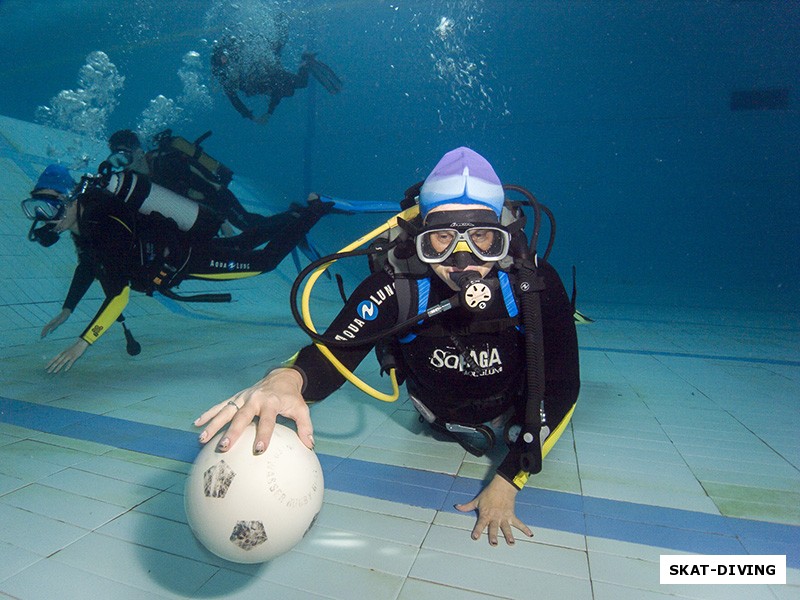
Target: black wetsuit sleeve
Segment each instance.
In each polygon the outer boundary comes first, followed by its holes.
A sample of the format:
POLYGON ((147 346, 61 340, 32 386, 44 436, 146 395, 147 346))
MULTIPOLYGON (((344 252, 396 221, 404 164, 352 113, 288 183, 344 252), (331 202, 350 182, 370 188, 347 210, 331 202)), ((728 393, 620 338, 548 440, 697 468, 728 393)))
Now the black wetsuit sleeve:
MULTIPOLYGON (((324 334, 336 340, 349 340, 357 343, 353 346, 344 348, 331 345, 329 349, 338 360, 351 371, 357 367, 373 348, 373 344, 358 345, 357 341, 390 328, 396 323, 398 310, 396 297, 394 293, 394 280, 388 273, 380 272, 372 275, 358 286, 324 334)), ((346 380, 313 343, 300 351, 293 365, 303 376, 304 382, 303 396, 308 401, 318 401, 324 399, 339 388, 346 380)))
POLYGON ((282 99, 280 96, 274 95, 270 97, 270 101, 267 112, 270 115, 272 115, 282 99))
POLYGON ((75 269, 67 295, 62 307, 73 312, 80 301, 89 289, 95 278, 94 267, 88 260, 84 260, 79 253, 79 262, 75 269))
POLYGON ((127 304, 130 290, 130 275, 128 269, 133 233, 131 228, 120 218, 108 214, 93 226, 92 243, 98 264, 98 277, 105 293, 105 299, 92 320, 82 333, 80 337, 89 343, 94 343, 117 319, 127 304))

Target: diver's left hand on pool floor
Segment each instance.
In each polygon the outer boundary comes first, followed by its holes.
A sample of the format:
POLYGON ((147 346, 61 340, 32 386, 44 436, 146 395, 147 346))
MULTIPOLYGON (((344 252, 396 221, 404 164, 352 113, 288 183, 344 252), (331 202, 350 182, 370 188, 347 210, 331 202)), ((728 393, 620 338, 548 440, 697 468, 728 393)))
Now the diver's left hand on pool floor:
POLYGON ((484 530, 488 530, 489 543, 495 547, 498 543, 498 528, 501 531, 508 545, 513 545, 515 541, 512 530, 513 526, 529 537, 533 537, 532 531, 521 521, 515 516, 515 501, 518 490, 501 476, 495 475, 491 482, 471 502, 461 505, 455 505, 456 509, 462 512, 477 511, 478 519, 471 536, 475 540, 479 539, 484 530))

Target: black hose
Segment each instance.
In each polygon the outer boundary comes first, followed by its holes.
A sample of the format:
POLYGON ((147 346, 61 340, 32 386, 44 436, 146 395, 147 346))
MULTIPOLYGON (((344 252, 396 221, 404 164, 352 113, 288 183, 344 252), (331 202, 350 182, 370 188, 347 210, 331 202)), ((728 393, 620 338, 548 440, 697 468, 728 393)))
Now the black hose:
POLYGON ((170 299, 181 302, 200 303, 224 303, 231 302, 233 296, 229 293, 197 294, 186 296, 179 295, 165 288, 163 289, 158 289, 159 293, 170 299))
POLYGON ((542 257, 544 261, 548 260, 551 251, 554 244, 556 232, 556 225, 553 213, 548 207, 543 204, 529 191, 521 186, 509 184, 504 184, 503 189, 509 191, 514 191, 523 195, 526 199, 528 204, 534 210, 534 219, 533 232, 529 244, 529 250, 531 255, 535 257, 537 253, 538 239, 541 226, 541 214, 543 211, 548 218, 550 223, 550 233, 548 243, 542 257))
POLYGON ((299 273, 292 286, 290 294, 290 307, 294 318, 299 327, 313 340, 327 346, 346 347, 355 347, 371 345, 379 341, 406 331, 417 324, 458 305, 458 296, 442 302, 429 309, 425 313, 413 316, 387 330, 356 340, 337 340, 314 331, 306 324, 300 310, 297 305, 297 298, 300 287, 307 277, 319 267, 338 259, 385 252, 391 249, 396 243, 390 243, 384 246, 380 245, 361 250, 337 253, 315 260, 299 273))
POLYGON ((125 318, 123 314, 120 314, 116 321, 122 325, 126 341, 126 350, 129 355, 135 356, 141 353, 141 344, 134 338, 132 333, 125 324, 125 318))

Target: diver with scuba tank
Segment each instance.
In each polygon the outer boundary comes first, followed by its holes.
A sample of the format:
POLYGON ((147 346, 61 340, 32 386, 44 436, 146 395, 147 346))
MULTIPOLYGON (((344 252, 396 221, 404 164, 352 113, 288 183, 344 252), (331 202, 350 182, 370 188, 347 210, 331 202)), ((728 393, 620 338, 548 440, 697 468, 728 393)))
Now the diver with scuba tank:
POLYGON ((547 262, 555 231, 551 213, 523 188, 502 185, 488 161, 467 147, 447 152, 421 186, 407 191, 406 210, 336 254, 318 260, 301 273, 292 290, 291 307, 297 321, 314 342, 298 352, 291 364, 273 370, 257 383, 208 409, 194 423, 203 429, 199 441, 206 444, 226 423, 230 425, 218 448, 226 452, 252 420, 259 420, 253 453, 265 452, 278 414, 295 421, 301 442, 313 449, 313 428, 307 403, 323 400, 348 380, 380 400, 393 401, 399 396, 398 380, 403 382, 421 421, 429 424, 437 436, 454 440, 473 455, 483 455, 502 438, 509 448, 490 482, 473 500, 455 508, 479 513, 471 537, 476 540, 487 530, 490 545, 497 544, 499 531, 509 545, 514 543, 513 527, 530 537, 532 530, 515 515, 516 496, 530 476, 542 470, 542 461, 568 425, 577 401, 580 384, 577 341, 572 304, 556 271, 547 262), (324 334, 317 333, 309 312, 310 285, 334 261, 344 257, 369 255, 372 272, 353 292, 324 334), (352 371, 375 348, 383 371, 391 375, 393 394, 380 393, 356 377, 352 371), (529 243, 524 233, 525 217, 519 204, 506 200, 506 191, 522 194, 535 213, 534 232, 529 243), (550 242, 542 257, 535 251, 543 213, 551 219, 550 242), (312 274, 302 293, 302 309, 297 308, 297 296, 307 275, 312 274), (371 241, 369 249, 356 249, 371 241))
MULTIPOLYGON (((98 274, 99 266, 92 253, 80 237, 73 234, 72 238, 76 251, 78 260, 67 295, 62 305, 62 310, 42 328, 40 336, 43 339, 68 320, 98 274)), ((39 211, 54 215, 59 207, 69 196, 77 184, 67 168, 59 164, 51 164, 42 172, 30 194, 30 199, 23 201, 23 206, 33 201, 38 205, 39 211)), ((141 352, 141 346, 125 323, 125 316, 121 313, 117 319, 122 326, 126 341, 126 352, 133 357, 141 352)), ((50 236, 51 241, 58 239, 50 236)))
POLYGON ((104 168, 109 168, 115 172, 137 174, 162 187, 197 204, 202 207, 197 232, 213 237, 221 227, 227 236, 233 234, 230 230, 231 225, 242 231, 264 224, 270 217, 248 211, 229 188, 233 175, 233 171, 205 152, 201 144, 213 133, 209 130, 192 142, 174 134, 168 129, 154 135, 155 147, 145 152, 138 135, 132 129, 117 130, 109 137, 108 144, 110 153, 104 164, 104 168))
POLYGON ((157 292, 177 300, 196 301, 230 301, 229 294, 204 294, 180 297, 171 290, 186 279, 222 281, 255 276, 271 271, 286 257, 320 218, 331 210, 332 204, 311 195, 306 205, 293 204, 288 211, 272 216, 264 226, 251 229, 233 237, 204 239, 192 236, 193 217, 197 216, 197 205, 162 188, 151 186, 115 184, 114 176, 85 176, 71 194, 56 198, 32 197, 22 202, 23 211, 33 221, 27 238, 46 246, 53 245, 64 231, 70 231, 83 250, 91 255, 96 268, 93 274, 100 282, 105 294, 105 299, 95 316, 73 344, 47 363, 47 371, 53 373, 69 369, 84 353, 88 347, 99 339, 118 318, 127 304, 131 289, 150 295, 157 292))

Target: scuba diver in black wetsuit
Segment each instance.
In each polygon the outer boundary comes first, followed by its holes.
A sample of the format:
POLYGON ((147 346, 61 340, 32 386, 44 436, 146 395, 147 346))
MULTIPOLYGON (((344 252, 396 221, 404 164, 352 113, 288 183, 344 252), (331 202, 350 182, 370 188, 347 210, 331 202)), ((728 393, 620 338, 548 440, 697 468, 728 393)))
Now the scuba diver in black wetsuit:
POLYGON ((138 174, 145 175, 154 183, 210 209, 220 219, 222 229, 230 234, 228 223, 242 231, 263 224, 269 217, 247 211, 228 187, 233 175, 232 171, 205 153, 200 145, 212 132, 208 132, 192 143, 179 136, 173 136, 171 130, 166 130, 155 136, 157 147, 145 152, 137 134, 131 130, 118 130, 110 136, 108 143, 110 153, 107 162, 113 170, 133 171, 138 174))
MULTIPOLYGON (((221 281, 255 276, 273 270, 323 215, 331 209, 332 203, 323 202, 313 195, 309 197, 307 206, 293 205, 292 210, 274 216, 266 226, 252 229, 230 238, 214 238, 201 243, 196 241, 173 220, 157 212, 143 214, 135 210, 118 196, 108 192, 103 183, 86 176, 74 196, 59 204, 49 215, 37 206, 22 204, 27 216, 33 219, 29 239, 50 245, 59 234, 68 230, 81 240, 81 244, 92 253, 106 298, 96 315, 74 344, 50 361, 47 367, 48 372, 68 370, 90 345, 100 338, 122 312, 127 303, 131 289, 151 295, 156 291, 175 298, 169 290, 187 279, 221 281), (253 250, 264 243, 265 248, 253 250)), ((201 300, 194 296, 183 300, 201 300)))
POLYGON ((254 49, 246 48, 244 41, 232 36, 228 36, 215 43, 211 57, 211 74, 218 79, 231 103, 244 118, 263 124, 267 122, 283 98, 293 96, 296 90, 307 87, 309 74, 315 78, 330 94, 338 94, 342 88, 342 82, 329 66, 315 58, 315 54, 304 52, 300 65, 296 74, 284 69, 281 62, 281 55, 286 36, 284 32, 273 44, 271 56, 256 56, 254 49), (260 117, 256 117, 250 109, 240 100, 239 91, 248 97, 263 95, 269 96, 270 100, 267 111, 260 117))
POLYGON ((509 545, 514 542, 512 527, 530 536, 532 531, 515 516, 515 497, 530 475, 541 471, 542 460, 566 428, 576 404, 580 385, 577 339, 572 306, 557 272, 546 262, 554 232, 543 257, 535 254, 542 211, 553 216, 523 188, 504 186, 526 196, 537 216, 531 241, 525 239, 522 209, 505 199, 504 188, 486 159, 464 147, 446 154, 421 186, 406 193, 411 206, 376 230, 334 255, 318 260, 302 272, 292 289, 292 309, 298 323, 316 342, 302 349, 289 367, 275 369, 259 382, 208 409, 194 423, 205 428, 198 439, 205 444, 230 421, 218 449, 224 452, 234 444, 250 421, 259 418, 253 452, 262 453, 267 447, 278 414, 295 421, 301 442, 313 449, 313 430, 307 403, 322 400, 348 380, 381 400, 392 401, 399 396, 395 371, 405 379, 407 391, 421 418, 441 434, 456 439, 468 451, 478 455, 488 450, 501 430, 510 448, 491 481, 473 501, 457 506, 460 511, 478 511, 473 540, 487 530, 489 542, 496 545, 499 529, 509 545), (360 284, 323 335, 316 333, 307 310, 309 288, 303 289, 303 313, 297 313, 296 296, 305 277, 314 270, 308 285, 336 258, 366 254, 373 256, 373 274, 360 284), (375 346, 383 370, 391 374, 394 392, 391 396, 373 390, 351 372, 375 346), (377 231, 381 235, 368 250, 352 250, 372 239, 377 231))
MULTIPOLYGON (((34 213, 38 212, 43 215, 55 216, 76 185, 68 169, 61 164, 51 164, 43 171, 35 185, 28 200, 23 201, 23 207, 34 213)), ((67 321, 97 276, 99 266, 92 253, 80 237, 73 234, 72 239, 77 253, 78 261, 67 295, 62 305, 61 311, 42 328, 41 338, 45 337, 67 321)), ((129 355, 138 355, 141 351, 141 346, 135 339, 126 325, 124 317, 121 313, 117 319, 122 325, 126 340, 126 348, 129 355)), ((58 236, 51 231, 49 236, 44 232, 44 239, 36 240, 46 247, 57 241, 58 236)))

